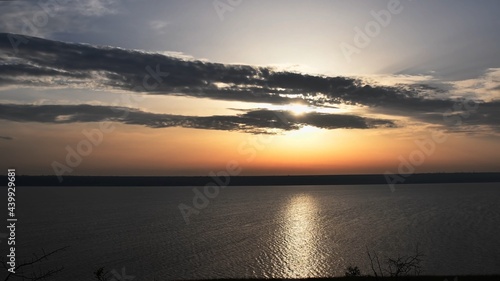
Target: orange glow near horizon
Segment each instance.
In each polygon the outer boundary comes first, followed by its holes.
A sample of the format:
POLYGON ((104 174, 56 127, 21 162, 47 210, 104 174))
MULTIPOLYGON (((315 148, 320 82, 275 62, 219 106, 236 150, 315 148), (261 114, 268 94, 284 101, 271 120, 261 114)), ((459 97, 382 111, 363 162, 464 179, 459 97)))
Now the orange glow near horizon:
MULTIPOLYGON (((113 124, 117 127, 114 132, 105 135, 102 143, 94 148, 91 154, 83 157, 82 163, 69 174, 74 175, 206 175, 211 171, 224 170, 228 161, 237 161, 242 170, 241 175, 353 174, 370 173, 383 173, 388 170, 397 172, 400 157, 407 158, 410 153, 417 149, 413 139, 401 141, 397 135, 405 136, 405 129, 391 129, 355 130, 347 129, 327 130, 309 127, 276 135, 256 135, 234 132, 176 128, 155 129, 134 125, 113 124)), ((17 160, 8 164, 20 168, 20 174, 54 174, 51 164, 54 160, 64 164, 66 153, 66 146, 74 147, 85 137, 80 132, 84 129, 90 130, 98 128, 98 123, 52 124, 28 123, 2 122, 7 134, 15 136, 16 141, 3 141, 4 157, 17 160), (26 151, 30 153, 12 155, 16 151, 26 151)), ((493 159, 500 157, 500 152, 494 149, 497 144, 494 138, 472 139, 451 135, 446 143, 437 146, 435 152, 426 158, 424 163, 416 167, 416 172, 481 171, 482 167, 500 167, 493 159)), ((416 137, 425 138, 425 134, 416 137)))

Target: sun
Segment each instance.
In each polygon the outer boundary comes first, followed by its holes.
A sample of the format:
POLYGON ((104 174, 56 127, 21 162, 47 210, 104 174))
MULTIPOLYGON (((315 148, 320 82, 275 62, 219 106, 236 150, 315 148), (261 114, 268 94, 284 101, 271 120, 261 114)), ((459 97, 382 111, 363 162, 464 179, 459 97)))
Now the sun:
POLYGON ((301 104, 291 104, 283 106, 283 109, 292 113, 295 115, 302 115, 306 113, 311 111, 311 107, 310 109, 307 105, 301 104))
POLYGON ((338 108, 334 107, 321 107, 311 106, 310 104, 300 103, 290 103, 292 104, 276 105, 268 105, 266 108, 270 110, 281 111, 286 111, 294 115, 299 116, 300 116, 311 113, 320 113, 331 114, 340 111, 338 108))

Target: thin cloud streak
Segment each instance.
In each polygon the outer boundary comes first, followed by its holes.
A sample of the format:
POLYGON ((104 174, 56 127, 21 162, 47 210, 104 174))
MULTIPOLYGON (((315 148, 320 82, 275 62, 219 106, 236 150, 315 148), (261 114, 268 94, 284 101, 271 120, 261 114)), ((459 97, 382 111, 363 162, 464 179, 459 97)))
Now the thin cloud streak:
POLYGON ((251 110, 238 115, 230 116, 225 115, 217 116, 187 116, 167 114, 157 114, 124 107, 86 105, 34 105, 0 104, 0 119, 18 122, 34 122, 59 124, 81 122, 118 122, 126 124, 146 126, 152 128, 158 128, 179 127, 201 129, 220 130, 259 134, 272 134, 286 131, 297 130, 307 125, 325 129, 369 129, 383 127, 395 127, 395 123, 391 120, 368 118, 353 115, 337 114, 327 114, 314 112, 297 115, 287 111, 273 111, 265 109, 251 110))

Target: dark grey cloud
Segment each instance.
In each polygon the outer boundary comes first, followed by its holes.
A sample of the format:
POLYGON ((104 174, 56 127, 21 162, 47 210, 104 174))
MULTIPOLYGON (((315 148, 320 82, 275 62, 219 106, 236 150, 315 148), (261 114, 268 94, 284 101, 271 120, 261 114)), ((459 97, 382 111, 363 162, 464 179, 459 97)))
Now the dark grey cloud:
POLYGON ((13 138, 9 136, 0 136, 0 139, 3 140, 13 140, 13 138))
POLYGON ((452 132, 468 132, 473 133, 475 130, 480 131, 487 127, 490 131, 500 133, 500 100, 488 102, 476 102, 469 100, 461 100, 455 102, 450 108, 442 112, 428 112, 413 114, 411 118, 424 122, 440 125, 452 132))
MULTIPOLYGON (((446 98, 437 98, 446 96, 446 90, 436 86, 423 84, 387 86, 375 85, 357 78, 319 76, 277 70, 272 68, 243 65, 220 64, 197 60, 190 60, 166 55, 112 47, 62 42, 31 37, 0 33, 0 85, 35 86, 49 87, 56 86, 119 89, 137 92, 141 94, 176 95, 223 100, 277 104, 304 103, 322 107, 326 107, 338 104, 364 105, 368 112, 410 117, 418 120, 446 125, 442 121, 442 114, 453 108, 457 100, 446 98), (19 39, 17 46, 13 48, 11 41, 19 39)), ((469 119, 469 123, 479 125, 492 125, 497 121, 495 111, 469 119)), ((333 124, 331 120, 322 125, 326 117, 322 115, 308 115, 310 119, 305 118, 301 121, 315 122, 317 126, 327 128, 333 124)), ((182 121, 171 116, 165 124, 173 123, 191 124, 183 117, 182 121)), ((481 110, 498 107, 495 102, 481 102, 481 110)), ((217 120, 225 124, 234 123, 230 116, 222 117, 218 115, 217 120)), ((192 126, 208 122, 201 117, 191 117, 196 119, 192 126)), ((252 119, 247 116, 246 125, 258 119, 252 119)), ((349 125, 359 122, 351 118, 349 125)), ((86 117, 72 115, 72 119, 86 117)), ((246 116, 238 116, 238 123, 246 116)), ((299 121, 294 117, 290 116, 291 120, 299 121)), ((357 128, 364 127, 358 123, 357 128)))
POLYGON ((458 112, 452 112, 452 114, 456 116, 460 116, 465 124, 474 125, 489 125, 493 126, 500 127, 500 100, 498 101, 494 101, 485 103, 477 104, 477 109, 468 111, 466 110, 458 112))
POLYGON ((341 128, 352 129, 367 129, 381 127, 392 127, 396 126, 391 120, 368 118, 353 115, 327 114, 314 112, 297 115, 286 111, 275 111, 264 109, 245 111, 238 115, 202 116, 188 116, 151 113, 123 107, 84 105, 34 105, 0 104, 0 119, 19 122, 63 123, 112 121, 127 124, 141 125, 153 128, 182 127, 189 128, 236 131, 251 133, 274 133, 278 131, 286 131, 295 130, 307 125, 328 129, 337 129, 341 128))
POLYGON ((438 100, 430 98, 432 91, 438 92, 442 90, 423 85, 391 87, 368 85, 356 78, 317 76, 276 70, 272 68, 243 65, 232 65, 185 59, 159 54, 109 47, 101 47, 83 44, 67 43, 26 36, 22 37, 27 43, 19 43, 15 52, 11 42, 14 35, 3 33, 0 37, 0 58, 5 62, 0 66, 1 84, 31 85, 50 86, 54 84, 60 85, 65 83, 69 86, 88 85, 89 81, 97 87, 105 87, 167 95, 181 95, 248 102, 261 102, 279 104, 294 102, 305 102, 317 105, 342 103, 420 111, 444 110, 453 103, 448 100, 438 100), (145 87, 144 80, 147 75, 146 84, 154 87, 145 87), (427 94, 422 96, 424 89, 427 94))

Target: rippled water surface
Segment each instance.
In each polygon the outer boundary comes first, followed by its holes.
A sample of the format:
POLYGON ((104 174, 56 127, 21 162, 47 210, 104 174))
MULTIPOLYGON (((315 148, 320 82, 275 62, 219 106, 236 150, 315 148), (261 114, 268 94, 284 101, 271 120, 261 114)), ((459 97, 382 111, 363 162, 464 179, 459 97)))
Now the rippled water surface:
POLYGON ((40 187, 18 188, 18 259, 30 257, 31 253, 68 246, 67 250, 53 257, 44 267, 63 265, 65 269, 55 280, 92 280, 92 272, 102 266, 132 276, 137 280, 156 280, 245 277, 313 277, 341 275, 349 264, 359 265, 362 270, 368 273, 367 249, 377 252, 380 257, 411 253, 417 243, 425 255, 424 274, 485 274, 500 273, 500 184, 401 185, 393 194, 387 186, 337 186, 227 187, 209 201, 208 206, 191 215, 187 225, 178 208, 179 204, 193 205, 193 187, 78 187, 58 188, 40 187))

